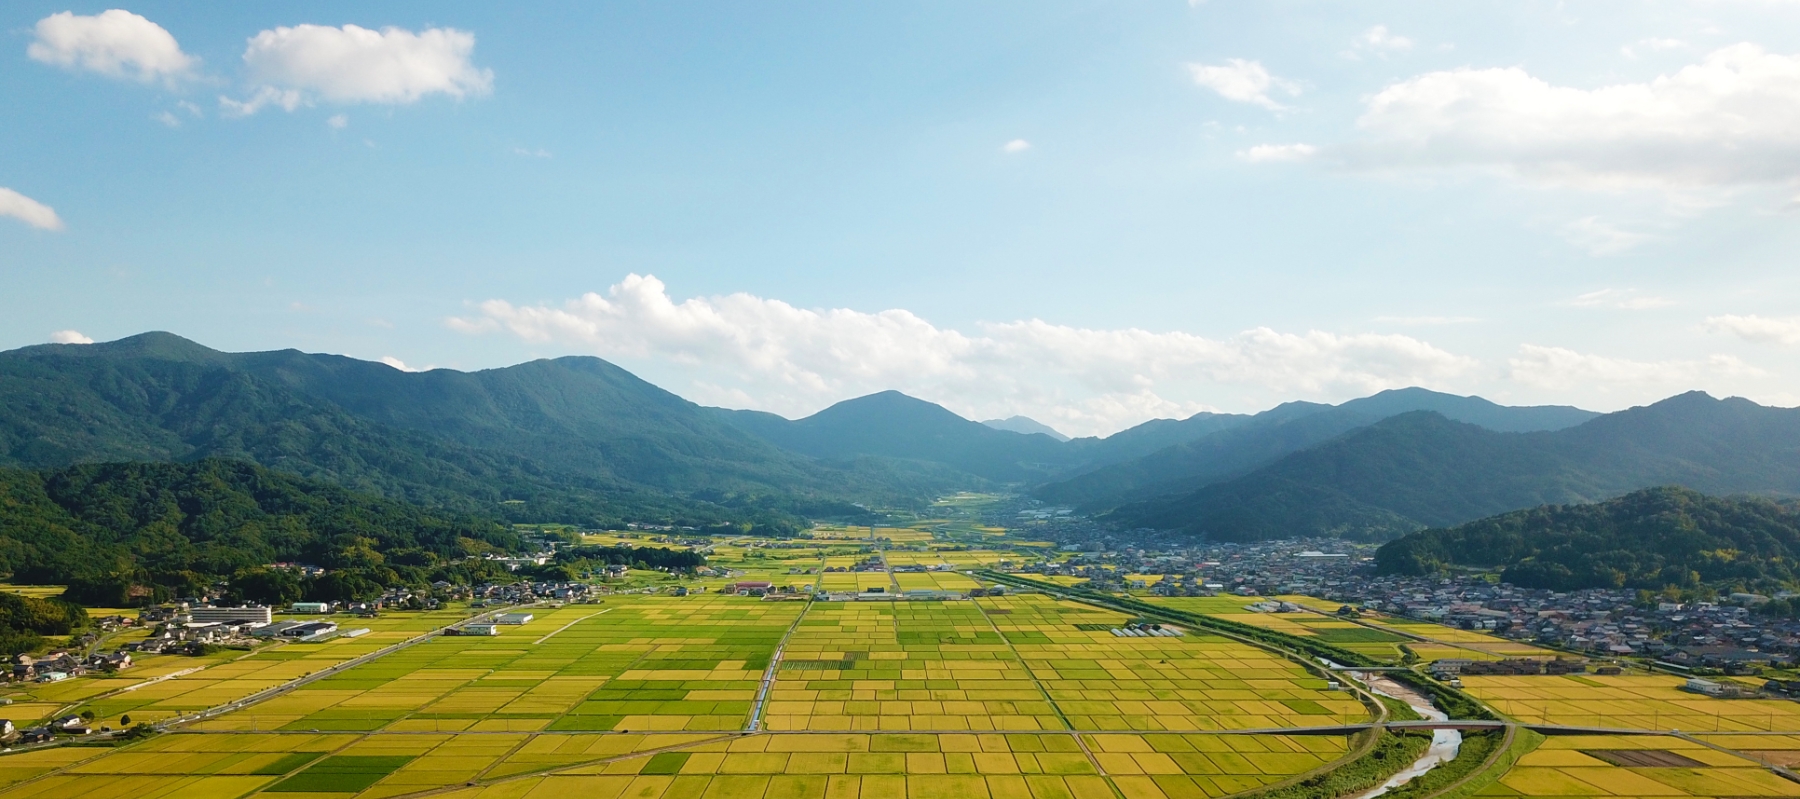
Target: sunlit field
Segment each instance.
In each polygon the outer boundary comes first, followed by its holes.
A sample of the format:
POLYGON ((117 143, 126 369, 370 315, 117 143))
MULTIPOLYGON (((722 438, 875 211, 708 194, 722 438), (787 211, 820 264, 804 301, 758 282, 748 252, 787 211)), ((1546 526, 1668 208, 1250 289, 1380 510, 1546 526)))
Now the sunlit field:
POLYGON ((1461 678, 1468 692, 1508 717, 1524 722, 1593 727, 1657 730, 1677 729, 1688 732, 1741 731, 1800 731, 1800 703, 1776 699, 1719 699, 1679 690, 1685 679, 1666 675, 1581 675, 1469 676, 1461 678))
MULTIPOLYGON (((1296 658, 1199 628, 1174 636, 1132 637, 1112 633, 1136 618, 1104 607, 1028 592, 977 598, 938 598, 985 585, 965 569, 1043 558, 1033 547, 931 546, 950 535, 939 521, 905 527, 839 528, 811 540, 716 539, 706 547, 715 575, 697 580, 635 571, 593 603, 527 608, 534 618, 490 636, 427 636, 469 616, 468 607, 337 621, 369 634, 193 657, 147 656, 127 672, 7 688, 15 724, 87 709, 101 722, 170 720, 280 687, 271 697, 118 749, 52 748, 0 756, 0 797, 324 797, 372 799, 429 795, 492 799, 755 797, 759 799, 901 798, 1184 799, 1226 796, 1299 779, 1355 756, 1362 744, 1340 727, 1372 721, 1372 708, 1296 658), (790 587, 796 598, 780 601, 722 591, 730 583, 757 580, 790 587), (858 601, 808 600, 805 589, 835 593, 883 592, 858 601), (350 668, 336 667, 391 644, 411 644, 350 668)), ((1800 764, 1800 737, 1764 734, 1712 738, 1741 757, 1668 736, 1555 736, 1485 783, 1480 796, 1800 796, 1756 761, 1800 764), (1627 748, 1664 752, 1646 760, 1606 753, 1627 748)), ((1513 721, 1618 729, 1800 732, 1800 704, 1771 700, 1720 700, 1679 691, 1670 676, 1469 677, 1467 691, 1513 721)), ((1337 618, 1324 600, 1306 600, 1304 613, 1251 613, 1256 597, 1150 598, 1153 603, 1361 652, 1391 663, 1545 653, 1484 634, 1391 617, 1337 618)), ((621 533, 588 542, 645 544, 649 534, 621 533)))
POLYGON ((1699 743, 1668 736, 1552 736, 1526 755, 1492 787, 1479 795, 1488 796, 1569 797, 1771 797, 1800 796, 1800 786, 1771 773, 1752 760, 1711 749, 1699 743))

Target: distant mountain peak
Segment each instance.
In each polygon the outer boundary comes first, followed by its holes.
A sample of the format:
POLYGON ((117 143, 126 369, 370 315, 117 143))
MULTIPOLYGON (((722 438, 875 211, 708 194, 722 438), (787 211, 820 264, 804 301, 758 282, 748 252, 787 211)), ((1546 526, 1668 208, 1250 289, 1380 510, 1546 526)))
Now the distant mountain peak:
POLYGON ((60 356, 91 357, 140 357, 196 363, 215 363, 229 356, 176 334, 162 331, 151 331, 114 340, 87 345, 45 344, 21 348, 20 352, 51 353, 60 356))
POLYGON ((1058 441, 1067 441, 1071 438, 1049 426, 1028 417, 1020 415, 1016 415, 1003 419, 983 420, 981 424, 994 429, 1023 434, 1041 434, 1046 435, 1058 441))

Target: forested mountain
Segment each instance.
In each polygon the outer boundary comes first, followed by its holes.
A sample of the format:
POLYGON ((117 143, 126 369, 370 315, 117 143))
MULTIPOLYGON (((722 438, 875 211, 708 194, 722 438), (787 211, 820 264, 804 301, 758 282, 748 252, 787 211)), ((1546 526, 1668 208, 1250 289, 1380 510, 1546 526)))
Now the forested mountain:
POLYGON ((222 353, 166 333, 151 333, 104 344, 36 346, 0 354, 0 465, 42 469, 109 461, 174 461, 231 458, 433 508, 506 520, 611 524, 637 520, 700 526, 729 522, 767 530, 792 530, 809 518, 869 518, 869 508, 917 508, 949 490, 1025 488, 1046 501, 1106 511, 1117 523, 1239 539, 1321 533, 1380 538, 1534 505, 1599 500, 1651 485, 1675 483, 1713 492, 1800 493, 1800 440, 1794 413, 1694 394, 1604 417, 1568 407, 1517 408, 1420 389, 1388 391, 1335 406, 1295 401, 1253 416, 1202 413, 1184 420, 1155 420, 1108 437, 1059 441, 1049 435, 997 429, 895 391, 848 400, 802 419, 697 406, 596 358, 571 357, 468 373, 449 370, 411 373, 345 357, 296 352, 222 353))
POLYGON ((791 421, 773 414, 750 411, 719 411, 722 418, 786 450, 830 461, 844 461, 864 455, 941 464, 983 479, 999 483, 1036 481, 1081 462, 1079 449, 1045 435, 998 430, 964 418, 936 404, 913 398, 896 391, 887 391, 840 402, 810 416, 791 421))
POLYGON ((302 562, 334 570, 310 591, 330 599, 364 595, 377 586, 418 585, 478 567, 461 561, 468 556, 519 548, 521 541, 511 527, 489 518, 431 510, 269 470, 243 461, 205 460, 189 463, 122 463, 88 464, 47 471, 0 469, 0 571, 16 582, 71 585, 71 597, 88 604, 116 606, 155 595, 194 594, 220 580, 254 582, 285 578, 300 587, 295 575, 271 577, 263 566, 275 562, 302 562))
POLYGON ((1718 498, 1681 488, 1658 486, 1595 504, 1546 506, 1511 512, 1450 528, 1416 532, 1382 546, 1376 557, 1380 571, 1389 574, 1429 574, 1451 566, 1502 569, 1503 579, 1519 586, 1560 590, 1605 587, 1627 587, 1657 590, 1669 586, 1692 588, 1702 585, 1743 589, 1791 583, 1800 578, 1800 507, 1760 498, 1718 498))
POLYGON ((1425 412, 1403 414, 1351 432, 1238 477, 1179 494, 1124 505, 1106 517, 1122 525, 1178 530, 1222 540, 1250 540, 1308 535, 1336 535, 1380 539, 1423 528, 1454 525, 1493 514, 1539 505, 1599 501, 1652 485, 1677 484, 1713 493, 1800 495, 1800 410, 1768 408, 1740 399, 1717 400, 1696 392, 1591 420, 1576 427, 1547 432, 1499 433, 1425 412))
POLYGON ((1094 469, 1038 487, 1033 494, 1046 501, 1097 511, 1156 496, 1190 491, 1271 463, 1284 456, 1316 446, 1348 432, 1403 413, 1431 410, 1445 417, 1501 432, 1556 430, 1574 426, 1599 416, 1593 412, 1565 406, 1512 407, 1499 405, 1478 397, 1464 397, 1416 388, 1390 390, 1335 406, 1293 401, 1251 417, 1237 417, 1214 432, 1126 461, 1094 469))
POLYGON ((0 465, 39 468, 100 461, 237 458, 387 496, 466 510, 500 510, 516 518, 601 523, 626 519, 705 523, 732 518, 860 513, 850 502, 920 502, 945 488, 945 477, 863 460, 825 468, 716 420, 713 414, 595 358, 566 358, 468 374, 447 370, 412 374, 355 359, 290 351, 238 354, 218 352, 169 334, 153 333, 96 345, 45 345, 0 353, 0 465))

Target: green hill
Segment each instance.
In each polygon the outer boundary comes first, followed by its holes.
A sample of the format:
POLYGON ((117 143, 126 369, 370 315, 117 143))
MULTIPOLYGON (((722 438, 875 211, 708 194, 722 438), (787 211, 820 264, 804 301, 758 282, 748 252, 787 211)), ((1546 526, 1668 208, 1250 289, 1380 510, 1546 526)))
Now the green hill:
POLYGON ((88 604, 115 605, 153 596, 196 593, 220 580, 255 579, 265 565, 276 562, 302 562, 335 570, 326 581, 311 588, 331 599, 365 595, 385 585, 421 585, 450 572, 472 569, 462 559, 486 552, 519 548, 521 542, 511 528, 490 518, 427 509, 281 473, 241 461, 203 460, 191 463, 119 463, 87 464, 46 471, 0 469, 0 571, 12 582, 71 585, 71 597, 88 604))
POLYGON ((893 390, 839 402, 811 416, 793 422, 773 414, 750 411, 718 411, 722 418, 784 449, 817 458, 835 461, 871 456, 942 465, 982 479, 1002 483, 1036 481, 1081 462, 1081 448, 1043 434, 1025 434, 995 429, 962 417, 938 405, 893 390))
POLYGON ((34 469, 116 460, 187 461, 214 457, 235 458, 381 495, 467 511, 500 512, 519 520, 606 524, 626 520, 697 524, 739 519, 862 514, 852 503, 916 503, 943 489, 945 477, 866 459, 829 467, 786 452, 719 420, 713 414, 595 358, 564 358, 472 373, 443 370, 413 374, 354 359, 289 351, 237 354, 217 352, 168 333, 150 333, 102 345, 39 345, 0 354, 0 464, 34 469))
POLYGON ((1508 434, 1452 421, 1430 412, 1403 414, 1351 432, 1248 473, 1184 493, 1124 505, 1105 517, 1124 526, 1176 530, 1221 540, 1253 540, 1311 535, 1339 535, 1379 540, 1426 527, 1445 527, 1520 508, 1603 500, 1649 486, 1675 484, 1716 494, 1757 493, 1781 496, 1800 495, 1800 410, 1761 407, 1742 399, 1717 400, 1697 392, 1602 417, 1569 429, 1508 434))
POLYGON ((1377 553, 1378 568, 1385 574, 1430 574, 1450 565, 1503 570, 1503 579, 1519 586, 1560 590, 1603 587, 1626 587, 1656 590, 1666 586, 1693 587, 1703 585, 1747 588, 1795 584, 1800 572, 1800 507, 1757 498, 1719 498, 1676 487, 1646 489, 1596 504, 1550 505, 1508 513, 1449 528, 1413 533, 1384 545, 1377 553))

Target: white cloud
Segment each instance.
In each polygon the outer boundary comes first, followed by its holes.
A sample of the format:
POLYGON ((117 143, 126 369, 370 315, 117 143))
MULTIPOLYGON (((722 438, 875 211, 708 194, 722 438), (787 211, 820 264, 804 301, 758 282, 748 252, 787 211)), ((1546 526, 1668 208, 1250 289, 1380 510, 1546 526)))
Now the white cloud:
POLYGON ((1772 318, 1755 315, 1724 315, 1706 318, 1704 328, 1710 332, 1731 334, 1750 341, 1788 345, 1800 344, 1800 317, 1772 318))
POLYGON ((1028 150, 1032 147, 1031 143, 1023 139, 1015 139, 1008 142, 1002 146, 1001 150, 1006 153, 1020 153, 1028 150))
POLYGON ((436 368, 436 366, 427 366, 420 368, 414 368, 409 366, 401 360, 392 356, 383 356, 379 359, 379 362, 390 367, 403 372, 420 372, 429 371, 436 368))
POLYGON ((896 389, 944 404, 975 419, 1025 414, 1080 434, 1106 432, 1156 416, 1190 414, 1207 406, 1170 395, 1197 395, 1209 386, 1252 386, 1291 395, 1345 397, 1393 387, 1439 382, 1469 370, 1475 362, 1403 335, 1280 332, 1260 327, 1218 340, 1182 332, 1078 328, 1036 320, 978 324, 972 332, 941 328, 907 311, 810 310, 743 293, 675 302, 656 277, 631 275, 604 293, 590 293, 559 306, 516 306, 501 300, 484 301, 473 316, 448 320, 450 327, 470 333, 505 331, 534 343, 571 345, 609 358, 650 360, 694 372, 702 401, 728 402, 799 416, 835 401, 884 389, 896 389))
POLYGON ((1383 58, 1391 54, 1409 51, 1415 44, 1410 38, 1392 33, 1386 25, 1376 25, 1357 37, 1352 43, 1352 49, 1343 54, 1348 57, 1359 60, 1362 53, 1371 53, 1383 58))
POLYGON ((1597 216, 1589 216, 1568 223, 1561 228, 1562 235, 1570 243, 1596 257, 1605 257, 1624 253, 1649 240, 1650 236, 1622 229, 1601 221, 1597 216))
POLYGON ((1517 67, 1432 72, 1388 86, 1370 98, 1358 125, 1368 138, 1341 150, 1345 162, 1362 167, 1487 167, 1536 182, 1607 189, 1643 186, 1682 189, 1800 183, 1800 57, 1767 53, 1754 45, 1741 44, 1714 51, 1695 64, 1644 83, 1626 83, 1590 89, 1554 85, 1517 67))
POLYGON ((29 57, 40 62, 74 70, 85 70, 113 77, 134 79, 145 82, 160 80, 171 82, 188 74, 197 63, 196 59, 182 52, 177 41, 167 30, 143 17, 121 9, 113 9, 91 16, 79 16, 65 10, 37 21, 34 31, 36 39, 26 48, 29 57))
POLYGON ((1696 382, 1705 378, 1758 377, 1767 374, 1730 355, 1714 355, 1702 361, 1689 360, 1641 361, 1579 353, 1570 349, 1526 344, 1520 347, 1518 354, 1509 360, 1511 379, 1539 388, 1562 391, 1573 389, 1604 393, 1614 389, 1632 391, 1692 388, 1696 382))
POLYGON ((396 27, 373 30, 351 25, 340 27, 303 25, 265 30, 250 39, 243 57, 254 90, 247 100, 221 99, 221 104, 234 114, 247 115, 272 105, 289 110, 310 102, 406 104, 436 93, 458 98, 483 95, 492 90, 493 71, 476 67, 470 59, 476 40, 472 33, 448 28, 430 28, 417 33, 396 27))
POLYGON ((94 339, 72 329, 53 332, 50 336, 51 343, 66 344, 94 344, 94 339))
POLYGON ((9 188, 0 187, 0 216, 9 216, 18 219, 35 228, 46 230, 62 230, 63 222, 52 208, 9 188))
POLYGON ((182 124, 182 120, 171 112, 167 111, 162 111, 153 118, 170 128, 179 128, 182 124))
POLYGON ((1297 95, 1302 91, 1299 83, 1274 77, 1260 62, 1234 58, 1221 65, 1187 64, 1192 78, 1197 85, 1211 89, 1226 99, 1253 104, 1272 110, 1282 110, 1286 108, 1268 96, 1270 91, 1278 89, 1290 95, 1297 95))
POLYGON ((520 147, 514 147, 512 152, 517 155, 538 158, 551 158, 552 154, 548 151, 542 148, 533 149, 520 147))
POLYGON ((327 119, 327 125, 334 130, 341 130, 349 126, 347 115, 343 114, 338 114, 332 116, 327 119))
POLYGON ((1317 154, 1318 148, 1312 145, 1301 143, 1291 144, 1264 144, 1256 145, 1235 154, 1239 159, 1252 163, 1293 162, 1308 160, 1317 154))
POLYGON ((1596 307, 1626 310, 1648 310, 1673 306, 1675 302, 1666 298, 1642 295, 1635 289, 1617 289, 1607 288, 1581 294, 1567 304, 1577 307, 1596 307))

